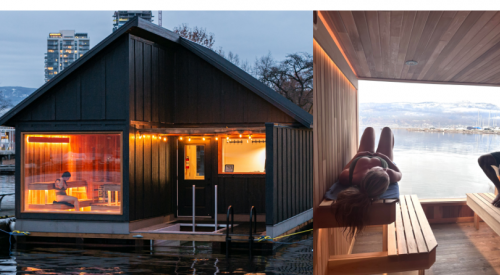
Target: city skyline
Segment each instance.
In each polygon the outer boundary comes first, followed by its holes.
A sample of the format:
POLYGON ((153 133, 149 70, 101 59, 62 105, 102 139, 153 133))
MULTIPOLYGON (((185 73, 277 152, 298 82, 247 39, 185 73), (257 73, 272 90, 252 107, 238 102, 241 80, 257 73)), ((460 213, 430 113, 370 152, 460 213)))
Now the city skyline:
MULTIPOLYGON (((209 32, 215 34, 216 41, 215 46, 239 55, 241 61, 247 61, 252 64, 256 58, 266 55, 270 52, 278 60, 284 59, 287 54, 299 52, 307 52, 312 53, 312 30, 306 26, 312 18, 312 12, 211 12, 163 11, 163 27, 171 30, 175 27, 185 23, 192 27, 198 26, 204 28, 209 32), (229 26, 226 22, 232 22, 229 26)), ((106 37, 112 33, 114 11, 93 11, 81 12, 69 11, 65 12, 39 11, 8 12, 3 10, 0 14, 0 23, 7 26, 12 22, 16 22, 16 28, 0 28, 0 86, 15 86, 37 88, 44 83, 44 55, 47 51, 47 33, 59 30, 75 30, 87 33, 92 39, 90 48, 96 45, 106 37)), ((157 19, 157 11, 153 11, 153 18, 157 19)))

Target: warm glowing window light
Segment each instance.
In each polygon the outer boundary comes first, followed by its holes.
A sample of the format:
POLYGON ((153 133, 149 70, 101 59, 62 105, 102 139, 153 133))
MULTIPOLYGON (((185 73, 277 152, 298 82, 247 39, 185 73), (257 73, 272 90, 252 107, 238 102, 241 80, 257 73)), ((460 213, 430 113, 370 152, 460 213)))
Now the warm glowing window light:
POLYGON ((69 137, 28 137, 28 142, 33 143, 69 143, 70 140, 69 137))

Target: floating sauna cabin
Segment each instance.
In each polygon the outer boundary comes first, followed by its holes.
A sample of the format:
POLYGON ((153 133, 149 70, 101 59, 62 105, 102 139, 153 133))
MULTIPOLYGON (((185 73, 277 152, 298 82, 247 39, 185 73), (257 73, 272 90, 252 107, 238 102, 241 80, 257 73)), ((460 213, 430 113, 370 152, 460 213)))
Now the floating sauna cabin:
POLYGON ((34 232, 128 234, 133 229, 192 215, 192 190, 195 185, 195 217, 215 217, 215 208, 224 220, 229 205, 233 207, 237 218, 247 221, 251 206, 255 206, 259 220, 266 221, 266 235, 277 236, 312 219, 312 147, 312 116, 285 98, 211 50, 182 38, 170 31, 140 19, 136 18, 114 32, 91 50, 0 118, 0 125, 16 127, 16 226, 18 230, 34 232), (215 185, 218 191, 215 203, 215 185))

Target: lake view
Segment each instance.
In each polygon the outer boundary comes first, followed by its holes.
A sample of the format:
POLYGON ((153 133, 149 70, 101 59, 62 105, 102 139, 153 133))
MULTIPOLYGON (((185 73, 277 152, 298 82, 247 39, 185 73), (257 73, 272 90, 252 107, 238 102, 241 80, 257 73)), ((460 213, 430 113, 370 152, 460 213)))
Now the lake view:
MULTIPOLYGON (((400 194, 415 194, 420 198, 464 198, 466 193, 485 192, 494 192, 494 186, 484 174, 477 162, 478 157, 484 154, 500 150, 500 135, 476 134, 468 134, 424 132, 411 132, 404 129, 393 129, 395 138, 394 161, 403 173, 403 177, 400 183, 400 194)), ((376 144, 378 144, 378 140, 382 127, 375 127, 377 137, 376 144)), ((361 136, 365 127, 360 127, 361 136)))

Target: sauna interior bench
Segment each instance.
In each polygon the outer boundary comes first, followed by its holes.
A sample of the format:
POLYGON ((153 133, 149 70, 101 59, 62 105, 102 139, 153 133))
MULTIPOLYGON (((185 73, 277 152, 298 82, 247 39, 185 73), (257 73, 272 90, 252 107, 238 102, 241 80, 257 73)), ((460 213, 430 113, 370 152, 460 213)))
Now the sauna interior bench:
POLYGON ((500 209, 492 205, 492 202, 496 196, 492 193, 466 193, 467 199, 467 204, 474 212, 474 226, 479 230, 479 217, 494 231, 500 236, 500 209))
POLYGON ((421 205, 416 195, 402 195, 396 205, 395 215, 396 221, 383 226, 383 252, 376 252, 341 255, 335 255, 330 257, 328 263, 328 274, 370 274, 400 272, 418 270, 420 274, 425 274, 425 269, 429 269, 436 260, 436 254, 437 242, 421 205))

